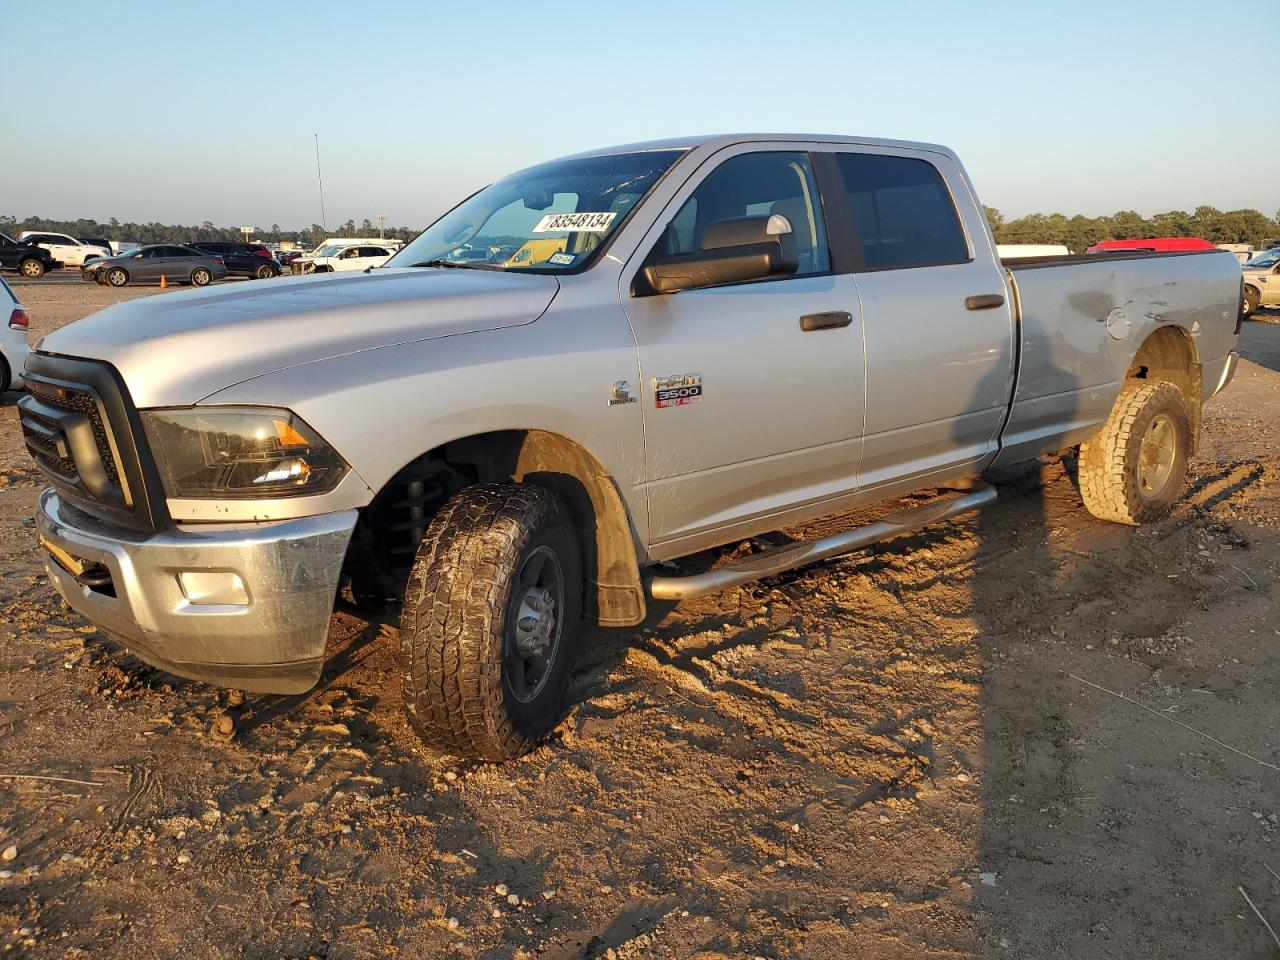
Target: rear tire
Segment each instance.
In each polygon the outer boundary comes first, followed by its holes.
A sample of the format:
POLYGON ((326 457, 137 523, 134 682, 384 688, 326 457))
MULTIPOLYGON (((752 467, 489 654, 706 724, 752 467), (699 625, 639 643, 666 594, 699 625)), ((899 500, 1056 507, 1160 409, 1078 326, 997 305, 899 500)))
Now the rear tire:
POLYGON ((109 270, 106 275, 106 281, 110 286, 117 287, 122 287, 128 284, 129 278, 127 272, 121 268, 116 267, 109 270))
POLYGON ((1191 441, 1190 419, 1182 393, 1177 386, 1167 381, 1130 380, 1125 383, 1109 417, 1097 436, 1080 447, 1079 468, 1080 489, 1086 508, 1099 519, 1131 525, 1148 523, 1164 515, 1176 500, 1185 478, 1191 441))
POLYGON ((12 375, 7 360, 2 356, 0 356, 0 394, 2 394, 10 389, 12 384, 12 375))
POLYGON ((269 279, 276 275, 275 269, 270 264, 264 264, 256 268, 255 275, 257 279, 269 279))
POLYGON ((493 760, 508 760, 530 751, 559 719, 581 612, 582 576, 578 544, 567 508, 556 494, 538 487, 503 483, 469 486, 455 494, 437 514, 418 548, 400 618, 400 665, 403 700, 411 725, 432 749, 455 756, 493 760))
POLYGON ((46 272, 43 262, 34 258, 27 258, 20 262, 19 269, 21 276, 27 279, 40 279, 46 272))
POLYGON ((191 273, 190 282, 197 287, 202 287, 209 284, 212 278, 210 271, 204 268, 197 268, 191 273))

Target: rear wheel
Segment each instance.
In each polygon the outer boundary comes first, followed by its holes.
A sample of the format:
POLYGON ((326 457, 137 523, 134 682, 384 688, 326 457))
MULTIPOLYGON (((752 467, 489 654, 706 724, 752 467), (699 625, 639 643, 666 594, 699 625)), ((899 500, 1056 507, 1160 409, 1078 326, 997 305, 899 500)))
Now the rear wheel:
POLYGON ((22 260, 19 267, 20 273, 24 278, 31 279, 38 279, 43 276, 46 271, 43 262, 35 258, 27 258, 22 260))
POLYGON ((457 756, 496 760, 511 759, 530 750, 559 719, 581 607, 582 577, 579 549, 567 508, 553 492, 537 487, 504 483, 469 486, 455 494, 436 515, 421 543, 410 577, 400 621, 400 663, 403 700, 411 723, 431 748, 457 756))
POLYGON ((261 279, 267 279, 272 277, 276 274, 274 268, 269 264, 263 264, 258 266, 255 273, 256 278, 261 279))
POLYGON ((209 284, 212 278, 210 271, 204 268, 197 268, 191 273, 190 281, 194 286, 201 287, 209 284))
POLYGON ((123 287, 128 283, 129 279, 127 272, 121 268, 117 267, 109 270, 106 275, 106 282, 113 287, 123 287))
POLYGON ((1167 381, 1132 380, 1125 383, 1109 417, 1097 437, 1080 447, 1079 470, 1080 489, 1086 508, 1097 518, 1135 526, 1163 517, 1176 500, 1184 480, 1191 441, 1190 419, 1181 390, 1167 381))
POLYGON ((0 393, 4 393, 10 389, 12 382, 12 375, 8 364, 4 356, 0 355, 0 393))
POLYGON ((1255 288, 1246 286, 1245 291, 1243 313, 1244 318, 1250 317, 1258 308, 1260 304, 1260 292, 1255 288))

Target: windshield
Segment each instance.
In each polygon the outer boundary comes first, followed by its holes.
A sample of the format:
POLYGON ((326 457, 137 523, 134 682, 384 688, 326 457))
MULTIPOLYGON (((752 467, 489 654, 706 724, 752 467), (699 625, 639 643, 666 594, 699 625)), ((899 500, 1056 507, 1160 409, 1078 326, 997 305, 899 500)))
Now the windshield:
POLYGON ((547 163, 514 174, 485 188, 442 217, 387 262, 386 267, 451 265, 487 269, 564 270, 585 265, 683 151, 666 150, 600 156, 547 163))
POLYGON ((1280 260, 1280 248, 1269 250, 1259 254, 1247 261, 1245 265, 1249 267, 1268 267, 1276 265, 1280 260))

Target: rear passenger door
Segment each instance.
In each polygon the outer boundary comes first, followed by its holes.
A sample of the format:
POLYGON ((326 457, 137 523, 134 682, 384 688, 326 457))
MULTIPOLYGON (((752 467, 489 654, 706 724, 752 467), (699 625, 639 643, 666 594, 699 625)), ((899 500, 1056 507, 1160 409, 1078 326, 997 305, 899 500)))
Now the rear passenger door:
POLYGON ((1015 350, 1012 305, 1006 301, 1004 275, 991 250, 985 225, 959 166, 945 154, 914 150, 834 145, 826 169, 834 180, 832 214, 843 230, 850 262, 845 266, 855 274, 865 328, 866 370, 866 417, 859 485, 866 490, 930 476, 939 479, 968 470, 993 454, 1012 388, 1015 350))

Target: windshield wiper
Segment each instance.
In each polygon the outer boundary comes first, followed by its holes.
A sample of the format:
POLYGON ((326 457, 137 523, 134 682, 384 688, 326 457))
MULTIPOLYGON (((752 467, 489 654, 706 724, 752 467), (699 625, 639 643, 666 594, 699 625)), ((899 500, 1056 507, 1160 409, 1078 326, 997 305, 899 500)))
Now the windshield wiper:
POLYGON ((456 262, 443 259, 434 259, 417 263, 411 264, 411 267, 435 267, 448 268, 471 269, 478 269, 479 267, 474 264, 456 262))

